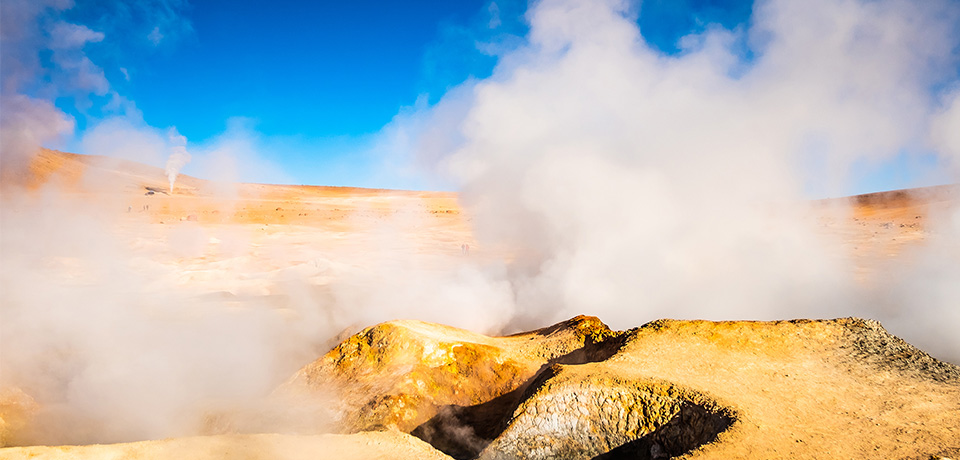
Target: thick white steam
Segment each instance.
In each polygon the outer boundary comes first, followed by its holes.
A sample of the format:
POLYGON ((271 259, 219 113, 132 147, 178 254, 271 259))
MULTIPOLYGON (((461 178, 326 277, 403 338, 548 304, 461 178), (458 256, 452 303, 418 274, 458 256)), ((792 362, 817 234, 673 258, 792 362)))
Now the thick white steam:
MULTIPOLYGON (((463 201, 473 216, 478 237, 486 244, 520 248, 506 277, 514 292, 518 328, 539 325, 580 313, 595 314, 617 327, 630 327, 658 317, 752 319, 860 315, 888 321, 894 332, 944 336, 958 327, 954 308, 960 301, 948 288, 929 289, 906 274, 882 286, 865 286, 854 280, 852 263, 802 204, 813 196, 842 196, 857 166, 887 161, 899 154, 935 147, 944 163, 955 162, 956 98, 936 91, 956 84, 959 5, 947 2, 824 0, 809 2, 759 1, 748 28, 730 31, 716 26, 681 40, 682 53, 668 57, 646 43, 634 20, 635 4, 623 1, 546 0, 533 3, 528 15, 531 27, 526 45, 502 57, 491 78, 465 85, 415 120, 426 137, 438 135, 431 126, 456 127, 441 142, 411 143, 423 158, 434 158, 461 183, 463 201), (875 289, 913 293, 896 310, 910 310, 912 324, 925 324, 922 334, 877 300, 875 289), (431 145, 456 145, 439 154, 431 145)), ((944 251, 931 254, 943 286, 960 283, 957 255, 944 251)), ((940 341, 926 344, 939 357, 960 360, 954 344, 940 341)), ((947 230, 937 238, 956 238, 956 232, 947 230)))
MULTIPOLYGON (((902 154, 931 150, 954 168, 960 160, 956 71, 960 5, 945 1, 855 0, 759 1, 749 25, 732 31, 715 26, 681 40, 682 53, 670 57, 647 45, 635 22, 636 4, 611 0, 540 0, 526 14, 531 29, 522 46, 502 55, 492 76, 455 87, 434 106, 400 117, 383 131, 384 145, 441 170, 458 186, 478 241, 470 258, 460 254, 460 241, 432 226, 428 212, 408 212, 380 219, 376 205, 351 210, 359 228, 382 222, 375 234, 293 229, 273 234, 267 226, 203 226, 189 221, 153 225, 139 222, 129 203, 69 201, 51 188, 34 195, 4 194, 0 219, 1 385, 21 385, 54 414, 50 442, 102 442, 194 434, 209 408, 232 408, 263 395, 296 369, 325 351, 326 340, 341 330, 399 318, 432 320, 485 332, 537 327, 578 314, 593 314, 620 329, 658 318, 762 319, 856 315, 879 319, 893 331, 938 356, 959 363, 960 230, 956 210, 942 209, 928 241, 891 265, 877 264, 876 283, 857 281, 853 262, 806 205, 812 196, 840 195, 857 165, 881 163, 902 154)), ((3 93, 3 161, 73 129, 71 120, 51 103, 14 93, 3 93)), ((140 137, 135 126, 107 122, 89 132, 86 148, 109 145, 113 133, 129 133, 123 155, 155 157, 171 151, 165 169, 171 188, 190 158, 184 138, 171 129, 166 139, 151 128, 140 137)), ((74 50, 61 61, 77 63, 75 84, 97 94, 102 88, 75 47, 100 37, 90 30, 64 26, 60 39, 74 50)), ((238 169, 236 151, 250 156, 256 140, 229 135, 195 158, 218 170, 238 169)), ((220 212, 244 212, 231 201, 220 212)))

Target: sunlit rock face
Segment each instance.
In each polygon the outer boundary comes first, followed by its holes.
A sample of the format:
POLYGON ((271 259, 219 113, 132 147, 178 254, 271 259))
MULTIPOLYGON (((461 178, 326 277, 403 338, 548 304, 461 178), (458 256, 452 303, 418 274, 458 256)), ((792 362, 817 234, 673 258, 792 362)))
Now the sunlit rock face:
POLYGON ((507 337, 487 337, 448 327, 415 321, 392 322, 365 329, 295 375, 281 390, 309 394, 312 388, 339 387, 338 421, 345 432, 394 429, 414 434, 455 458, 508 459, 671 458, 687 454, 692 458, 816 458, 824 453, 882 458, 916 455, 953 455, 960 426, 960 368, 937 360, 887 332, 875 321, 852 319, 763 322, 656 321, 625 332, 612 331, 595 318, 578 317, 549 328, 507 337))
POLYGON ((269 448, 276 458, 297 458, 335 448, 359 458, 558 459, 761 458, 950 458, 960 453, 960 368, 937 360, 886 331, 875 321, 857 319, 729 322, 658 320, 628 331, 612 331, 596 318, 578 317, 545 329, 504 337, 491 337, 421 321, 394 321, 364 329, 294 375, 274 393, 274 398, 324 398, 335 428, 345 434, 322 437, 233 435, 69 449, 34 447, 0 450, 3 458, 98 458, 109 454, 150 452, 153 458, 213 458, 214 452, 269 448))
POLYGON ((279 391, 283 394, 308 393, 314 388, 324 392, 336 388, 338 405, 333 415, 345 432, 392 428, 419 433, 429 438, 440 434, 430 421, 464 408, 486 404, 504 409, 515 404, 526 384, 545 367, 555 363, 583 363, 605 358, 618 347, 620 334, 612 331, 596 318, 580 316, 548 328, 506 337, 489 337, 450 327, 417 321, 395 321, 368 328, 346 340, 320 359, 302 369, 279 391))
POLYGON ((37 404, 32 398, 17 387, 8 386, 0 388, 0 447, 11 445, 17 445, 21 443, 22 432, 30 425, 34 412, 38 409, 37 404))
POLYGON ((537 389, 518 408, 507 429, 480 456, 484 459, 530 458, 592 458, 603 454, 605 458, 617 458, 617 454, 660 452, 672 456, 682 454, 716 438, 734 419, 730 412, 702 395, 663 382, 622 380, 610 375, 579 374, 578 369, 567 366, 558 366, 548 371, 537 389))

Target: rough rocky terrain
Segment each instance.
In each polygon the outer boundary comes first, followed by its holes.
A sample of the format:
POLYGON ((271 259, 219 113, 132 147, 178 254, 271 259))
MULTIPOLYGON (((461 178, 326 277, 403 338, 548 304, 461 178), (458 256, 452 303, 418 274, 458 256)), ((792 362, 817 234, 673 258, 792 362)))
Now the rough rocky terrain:
MULTIPOLYGON (((729 322, 658 320, 627 331, 613 331, 597 318, 582 316, 542 329, 496 338, 448 326, 409 320, 378 323, 344 310, 320 319, 311 315, 310 306, 342 296, 370 295, 362 290, 334 290, 331 285, 385 265, 437 273, 455 272, 465 259, 463 244, 471 244, 470 262, 501 262, 514 256, 510 248, 478 247, 454 194, 257 184, 217 184, 181 174, 172 193, 161 169, 104 158, 43 151, 20 182, 31 192, 11 195, 11 184, 2 184, 4 220, 43 206, 64 206, 102 224, 94 227, 131 251, 123 269, 146 275, 151 292, 174 291, 199 304, 237 314, 256 310, 291 334, 319 325, 329 329, 304 331, 320 339, 286 352, 271 374, 268 403, 245 411, 204 412, 204 422, 192 433, 208 435, 159 440, 53 447, 32 444, 86 444, 82 436, 51 428, 52 411, 70 382, 47 382, 9 371, 25 360, 75 365, 69 349, 34 356, 29 349, 0 348, 0 445, 23 446, 0 449, 0 458, 520 458, 716 458, 830 458, 923 459, 960 457, 960 371, 887 333, 878 322, 853 318, 817 321, 729 322), (291 278, 306 282, 291 290, 291 278)), ((883 282, 876 270, 924 243, 935 226, 932 216, 960 201, 960 186, 944 186, 823 201, 822 232, 840 237, 837 252, 851 255, 857 275, 865 285, 883 282), (834 213, 837 204, 852 204, 849 213, 834 213)), ((54 255, 26 260, 45 277, 83 286, 97 273, 82 257, 54 255)), ((391 286, 375 302, 389 302, 403 286, 391 286)), ((22 332, 4 329, 0 344, 22 332)), ((431 301, 438 294, 430 291, 415 301, 431 301)), ((470 322, 453 314, 450 321, 470 322)))
POLYGON ((503 414, 519 402, 528 383, 550 366, 561 363, 578 364, 606 359, 616 350, 619 336, 596 318, 578 317, 549 328, 505 337, 489 337, 450 327, 417 321, 396 321, 371 327, 348 339, 320 359, 302 369, 279 390, 284 396, 308 395, 313 391, 336 391, 335 425, 347 432, 380 429, 396 429, 414 434, 440 445, 457 454, 469 455, 498 431, 503 414))
POLYGON ((336 381, 346 388, 341 416, 352 421, 342 426, 348 431, 385 427, 411 432, 456 458, 506 459, 589 458, 880 458, 929 458, 960 453, 960 367, 938 361, 887 332, 877 322, 852 318, 819 321, 727 322, 659 320, 629 331, 613 333, 595 318, 579 317, 548 329, 510 337, 488 338, 425 323, 391 322, 365 330, 299 372, 286 386, 307 387, 336 381), (560 343, 583 345, 560 358, 538 351, 551 348, 563 335, 574 339, 560 343), (447 377, 459 360, 451 350, 472 350, 462 369, 447 377))
POLYGON ((877 322, 853 318, 767 322, 723 322, 659 320, 625 332, 612 331, 595 318, 578 317, 549 328, 506 337, 488 337, 446 326, 414 321, 399 321, 377 325, 352 336, 322 358, 297 372, 277 393, 307 397, 315 389, 324 393, 337 387, 339 425, 345 434, 314 436, 266 435, 225 435, 101 446, 8 448, 0 451, 0 458, 213 458, 237 454, 249 458, 306 458, 309 453, 356 458, 468 458, 492 459, 745 458, 789 459, 818 458, 952 458, 960 454, 960 367, 938 361, 885 331, 877 322))

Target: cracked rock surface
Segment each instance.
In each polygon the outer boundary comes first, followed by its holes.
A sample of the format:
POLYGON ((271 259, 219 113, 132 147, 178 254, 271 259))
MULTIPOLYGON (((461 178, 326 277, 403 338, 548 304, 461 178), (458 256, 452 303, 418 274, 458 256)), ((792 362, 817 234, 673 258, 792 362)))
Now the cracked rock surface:
POLYGON ((416 321, 390 322, 366 329, 294 375, 277 393, 290 397, 333 392, 330 409, 342 434, 323 437, 272 435, 236 435, 76 448, 39 447, 0 450, 0 458, 179 458, 175 452, 209 453, 246 452, 254 445, 277 458, 320 458, 359 449, 370 456, 345 458, 568 459, 723 459, 738 458, 791 459, 851 458, 864 459, 923 459, 960 457, 960 368, 932 357, 884 330, 878 322, 854 318, 763 322, 741 321, 726 322, 658 320, 624 332, 612 331, 596 318, 578 317, 544 329, 506 337, 489 337, 453 328, 416 321))
POLYGON ((733 419, 728 412, 700 394, 663 382, 622 379, 602 373, 591 373, 592 366, 558 366, 550 370, 551 375, 521 404, 508 427, 479 457, 484 460, 517 459, 589 459, 645 438, 653 439, 659 433, 661 438, 656 443, 662 451, 665 444, 678 455, 714 439, 733 419))
POLYGON ((474 406, 500 398, 508 399, 504 406, 510 406, 519 390, 544 367, 552 363, 580 363, 608 357, 603 344, 612 343, 620 336, 594 317, 579 316, 551 327, 506 337, 490 337, 450 327, 417 321, 395 321, 368 328, 346 340, 317 361, 303 368, 280 389, 285 395, 335 389, 337 410, 333 415, 344 432, 395 428, 408 433, 436 416, 445 408, 474 406))
POLYGON ((334 383, 344 388, 341 420, 346 431, 390 427, 414 434, 455 459, 506 459, 731 458, 910 458, 953 457, 960 453, 960 368, 940 361, 885 331, 878 322, 854 318, 763 322, 741 321, 724 322, 660 320, 623 332, 611 331, 595 318, 578 317, 549 328, 509 337, 489 337, 421 322, 390 322, 360 333, 300 372, 287 385, 308 391, 334 383))

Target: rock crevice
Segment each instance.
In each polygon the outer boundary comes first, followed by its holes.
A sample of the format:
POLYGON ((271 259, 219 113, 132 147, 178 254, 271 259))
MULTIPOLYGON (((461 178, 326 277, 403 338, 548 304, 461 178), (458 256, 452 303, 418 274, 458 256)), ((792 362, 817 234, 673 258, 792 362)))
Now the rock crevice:
POLYGON ((680 455, 716 438, 717 434, 732 424, 735 419, 731 410, 722 407, 701 394, 666 382, 627 380, 594 372, 587 366, 555 366, 520 405, 503 433, 479 455, 481 460, 532 459, 548 459, 633 458, 640 450, 649 455, 680 455))

